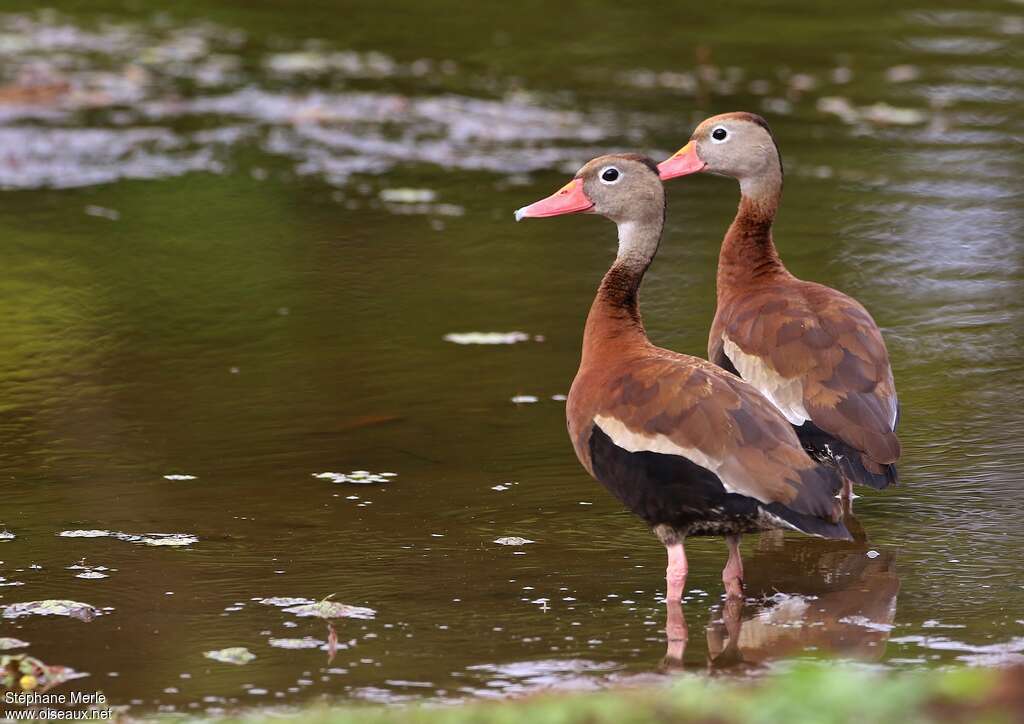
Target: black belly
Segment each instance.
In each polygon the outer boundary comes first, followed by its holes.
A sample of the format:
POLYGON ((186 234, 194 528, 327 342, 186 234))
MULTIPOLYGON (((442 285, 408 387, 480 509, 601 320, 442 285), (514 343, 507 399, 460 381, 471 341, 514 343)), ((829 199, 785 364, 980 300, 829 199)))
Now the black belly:
POLYGON ((604 431, 594 424, 590 440, 591 459, 594 476, 629 509, 652 526, 669 526, 683 535, 720 535, 765 530, 767 518, 760 502, 747 496, 727 492, 715 473, 680 456, 646 451, 630 452, 616 445, 604 431))

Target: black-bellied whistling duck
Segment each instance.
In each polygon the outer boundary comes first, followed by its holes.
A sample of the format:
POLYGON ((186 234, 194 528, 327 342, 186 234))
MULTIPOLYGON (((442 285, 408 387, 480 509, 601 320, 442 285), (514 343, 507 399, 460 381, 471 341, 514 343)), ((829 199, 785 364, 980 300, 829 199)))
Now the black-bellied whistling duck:
POLYGON ((830 287, 796 278, 784 266, 773 243, 772 226, 781 197, 783 172, 779 151, 765 120, 750 113, 729 113, 708 118, 697 127, 687 145, 658 166, 663 180, 704 171, 738 179, 742 193, 738 211, 723 240, 717 272, 717 309, 709 337, 709 359, 754 385, 786 416, 812 457, 837 465, 846 480, 845 494, 853 482, 882 489, 896 482, 901 446, 895 432, 899 409, 892 370, 882 334, 869 313, 856 300, 830 287))
POLYGON ((516 211, 516 219, 582 212, 599 214, 617 223, 619 241, 617 258, 602 280, 585 325, 581 363, 567 399, 568 430, 578 458, 589 473, 650 526, 668 551, 667 600, 679 601, 688 571, 683 540, 689 535, 725 535, 730 555, 722 576, 729 596, 741 596, 743 570, 738 546, 740 533, 784 527, 828 538, 848 539, 835 496, 843 484, 837 472, 810 459, 787 421, 759 392, 736 376, 704 360, 655 347, 647 339, 638 308, 638 288, 656 252, 665 222, 665 195, 654 162, 639 155, 609 155, 588 162, 568 185, 549 197, 516 211))

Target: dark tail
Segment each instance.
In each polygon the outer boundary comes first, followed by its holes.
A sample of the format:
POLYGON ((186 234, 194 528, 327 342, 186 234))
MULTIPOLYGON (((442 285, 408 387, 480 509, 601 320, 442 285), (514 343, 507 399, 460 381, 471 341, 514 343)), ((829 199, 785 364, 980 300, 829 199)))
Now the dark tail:
MULTIPOLYGON (((835 522, 811 515, 796 512, 780 503, 772 503, 761 507, 769 513, 783 520, 802 532, 807 534, 829 539, 850 541, 854 540, 843 522, 835 522)), ((836 501, 837 509, 840 501, 836 501)))
POLYGON ((846 446, 846 452, 836 455, 835 463, 843 475, 855 483, 867 485, 873 488, 881 490, 897 484, 898 480, 898 474, 895 464, 879 464, 872 460, 862 453, 856 452, 846 446))
POLYGON ((895 464, 885 464, 876 462, 860 451, 853 448, 822 430, 809 421, 802 425, 793 427, 803 447, 814 460, 836 466, 844 477, 856 484, 866 485, 876 489, 884 489, 897 484, 898 476, 895 464))

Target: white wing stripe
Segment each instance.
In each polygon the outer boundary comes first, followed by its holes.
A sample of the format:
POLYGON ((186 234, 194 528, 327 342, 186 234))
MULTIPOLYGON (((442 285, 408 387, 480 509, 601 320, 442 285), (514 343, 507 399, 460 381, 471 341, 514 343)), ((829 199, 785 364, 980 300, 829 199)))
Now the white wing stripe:
POLYGON ((757 356, 745 353, 731 340, 723 334, 723 351, 733 364, 742 379, 758 389, 786 418, 792 424, 798 426, 809 420, 810 416, 803 403, 803 385, 799 379, 787 379, 783 377, 757 356))

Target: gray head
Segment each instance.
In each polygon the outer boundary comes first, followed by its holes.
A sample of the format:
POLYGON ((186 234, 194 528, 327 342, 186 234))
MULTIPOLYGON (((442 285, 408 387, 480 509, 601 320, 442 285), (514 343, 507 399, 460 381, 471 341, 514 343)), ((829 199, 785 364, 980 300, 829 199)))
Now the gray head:
POLYGON ((694 131, 689 142, 674 155, 659 165, 660 177, 665 180, 703 171, 735 178, 742 184, 760 185, 762 181, 776 178, 781 182, 782 169, 780 156, 772 134, 765 120, 754 114, 743 112, 735 112, 715 116, 703 121, 694 131))
POLYGON ((593 213, 601 215, 620 225, 643 223, 655 220, 663 220, 665 205, 664 188, 658 176, 656 164, 650 159, 636 154, 611 154, 596 158, 585 164, 568 184, 551 196, 515 211, 516 220, 533 217, 543 217, 574 213, 593 213))

